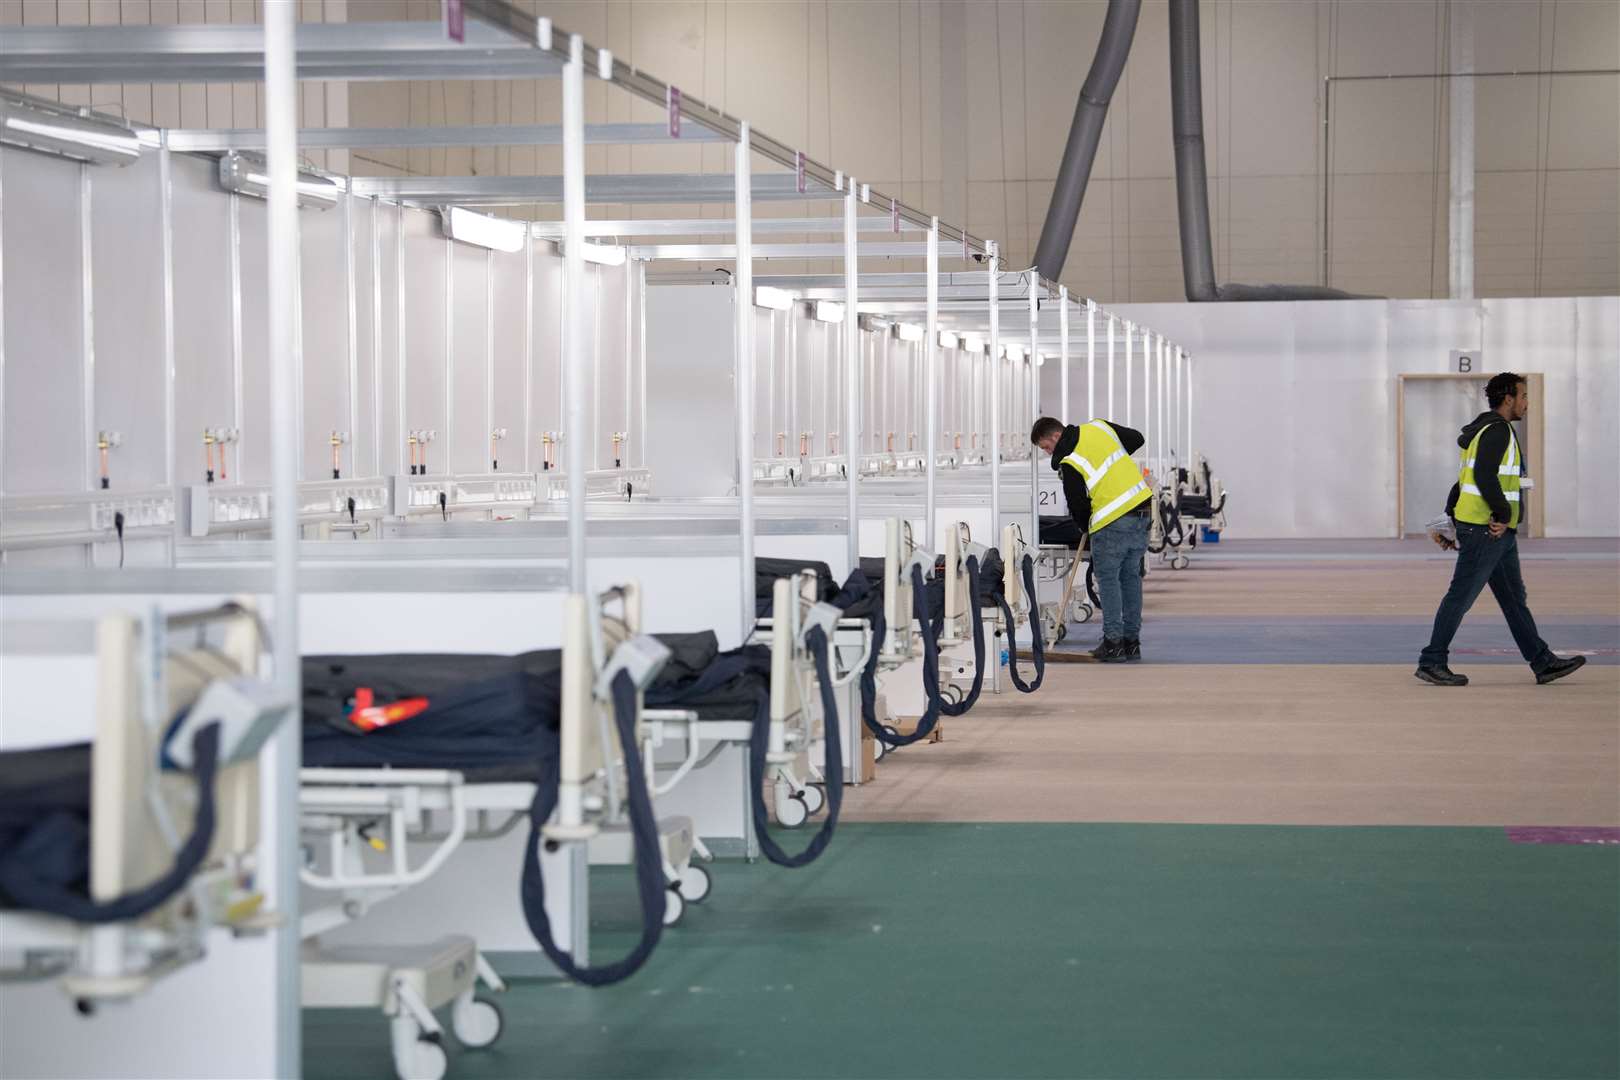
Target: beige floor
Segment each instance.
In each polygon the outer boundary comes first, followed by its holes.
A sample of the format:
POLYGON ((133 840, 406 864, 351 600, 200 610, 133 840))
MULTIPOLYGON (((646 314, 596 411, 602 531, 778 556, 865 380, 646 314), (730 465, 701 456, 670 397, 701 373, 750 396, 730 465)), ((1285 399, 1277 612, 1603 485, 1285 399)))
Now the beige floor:
MULTIPOLYGON (((1477 825, 1620 825, 1620 667, 1594 664, 1554 686, 1539 687, 1519 664, 1470 664, 1471 687, 1455 690, 1427 686, 1414 679, 1409 665, 1096 665, 1052 664, 1039 694, 986 696, 968 717, 944 721, 945 742, 906 749, 879 765, 876 781, 848 792, 844 812, 850 820, 937 821, 1115 821, 1214 823, 1477 825)), ((1429 619, 1448 581, 1449 562, 1415 558, 1360 562, 1204 562, 1185 572, 1152 574, 1145 593, 1147 615, 1429 619)), ((1600 559, 1525 562, 1527 586, 1537 618, 1602 621, 1620 617, 1620 561, 1600 559)), ((1487 595, 1469 619, 1501 619, 1487 595)))

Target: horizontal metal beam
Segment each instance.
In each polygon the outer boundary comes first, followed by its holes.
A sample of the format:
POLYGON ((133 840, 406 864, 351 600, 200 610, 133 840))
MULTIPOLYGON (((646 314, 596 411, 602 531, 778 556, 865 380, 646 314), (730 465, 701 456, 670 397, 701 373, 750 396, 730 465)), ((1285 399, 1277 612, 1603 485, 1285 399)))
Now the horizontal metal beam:
MULTIPOLYGON (((736 221, 732 218, 682 218, 678 219, 616 220, 586 220, 585 227, 586 236, 628 238, 633 237, 735 235, 736 221)), ((843 219, 841 215, 815 218, 751 218, 751 231, 755 234, 843 234, 843 219)), ((869 217, 857 219, 857 231, 865 233, 893 233, 890 217, 869 217)), ((549 237, 561 237, 565 231, 563 222, 534 222, 535 235, 549 237)), ((902 220, 901 233, 926 233, 926 227, 902 220)))
MULTIPOLYGON (((351 193, 404 202, 436 205, 493 206, 538 203, 561 204, 563 185, 561 176, 500 176, 452 177, 355 177, 350 180, 351 193)), ((657 203, 732 203, 736 187, 730 174, 629 174, 586 176, 586 201, 611 204, 657 203)), ((837 193, 819 185, 807 185, 807 192, 798 193, 794 177, 789 175, 755 176, 752 186, 753 199, 774 201, 836 199, 837 193)))
MULTIPOLYGON (((629 248, 630 257, 646 260, 699 261, 736 259, 736 244, 671 244, 667 245, 634 245, 629 248)), ((755 244, 750 247, 755 259, 843 259, 845 248, 842 242, 830 243, 805 243, 755 244)), ((859 256, 874 258, 926 258, 928 245, 924 243, 869 243, 858 245, 859 256)))
MULTIPOLYGON (((400 149, 526 146, 560 146, 563 140, 561 125, 512 125, 466 126, 457 125, 380 128, 308 128, 298 131, 299 149, 400 149)), ((169 149, 179 152, 203 152, 264 149, 265 133, 257 129, 171 129, 167 132, 169 149)), ((673 143, 666 124, 655 123, 587 124, 586 143, 606 145, 673 143)), ((683 133, 680 142, 726 142, 723 136, 701 129, 683 133)))
MULTIPOLYGON (((258 24, 179 25, 13 26, 0 31, 0 69, 9 83, 137 83, 262 82, 264 27, 258 24)), ((299 23, 296 33, 298 78, 309 80, 533 79, 560 75, 561 59, 535 48, 530 40, 483 21, 467 20, 465 45, 450 41, 439 21, 352 23, 299 23)))

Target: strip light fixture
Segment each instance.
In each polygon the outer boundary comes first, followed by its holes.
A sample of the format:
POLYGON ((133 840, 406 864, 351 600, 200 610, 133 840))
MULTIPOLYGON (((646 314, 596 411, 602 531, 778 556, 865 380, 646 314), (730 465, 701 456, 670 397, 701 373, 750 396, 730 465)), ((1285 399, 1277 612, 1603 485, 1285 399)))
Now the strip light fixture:
POLYGON ((522 251, 530 229, 526 222, 508 220, 473 212, 460 207, 443 207, 438 211, 444 235, 453 240, 507 253, 522 251))
POLYGON ((949 331, 941 330, 937 334, 937 339, 939 347, 944 349, 951 350, 957 349, 960 344, 959 336, 949 331))
MULTIPOLYGON (((228 192, 264 199, 268 199, 269 183, 267 167, 261 155, 239 151, 231 151, 221 155, 218 173, 220 186, 228 192)), ((344 189, 342 180, 307 168, 300 168, 297 173, 297 196, 300 205, 327 208, 333 206, 344 189)))
POLYGON ((793 294, 785 290, 769 286, 755 286, 754 305, 759 307, 777 311, 788 311, 792 309, 794 302, 793 294))
POLYGON ((894 326, 894 336, 900 340, 910 342, 920 342, 924 340, 926 335, 924 327, 916 323, 896 322, 894 326))
POLYGON ((141 152, 140 136, 130 128, 113 122, 26 100, 12 94, 0 95, 0 143, 96 165, 126 166, 137 160, 141 152))
POLYGON ((830 323, 843 323, 845 316, 845 306, 839 302, 824 300, 815 300, 812 306, 813 317, 818 321, 830 323))

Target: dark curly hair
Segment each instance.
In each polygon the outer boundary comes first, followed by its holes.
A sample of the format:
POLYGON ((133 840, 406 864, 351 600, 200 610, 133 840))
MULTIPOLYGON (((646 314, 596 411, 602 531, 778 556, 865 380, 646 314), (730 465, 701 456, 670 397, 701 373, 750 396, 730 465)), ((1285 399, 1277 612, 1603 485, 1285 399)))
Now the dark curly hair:
POLYGON ((1496 410, 1507 396, 1517 396, 1520 385, 1525 381, 1523 376, 1512 372, 1503 372, 1492 377, 1484 388, 1489 408, 1496 410))

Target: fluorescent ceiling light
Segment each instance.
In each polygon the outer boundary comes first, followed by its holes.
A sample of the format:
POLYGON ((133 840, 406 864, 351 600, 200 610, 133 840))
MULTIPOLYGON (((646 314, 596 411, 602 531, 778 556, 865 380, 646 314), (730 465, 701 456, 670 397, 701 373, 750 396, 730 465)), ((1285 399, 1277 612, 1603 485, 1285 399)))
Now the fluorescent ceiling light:
POLYGON ((443 207, 439 212, 443 232, 449 239, 504 252, 517 252, 523 249, 528 233, 528 226, 525 222, 507 220, 473 212, 460 207, 443 207))
POLYGON ((133 130, 115 123, 17 99, 9 95, 0 98, 0 143, 98 165, 110 164, 124 167, 140 157, 140 137, 133 130))
POLYGON ((1020 346, 1015 344, 1008 344, 1003 346, 1002 353, 1004 359, 1013 360, 1020 360, 1024 358, 1026 354, 1024 349, 1020 346))
POLYGON ((813 316, 818 321, 833 323, 840 323, 844 321, 845 315, 845 306, 841 303, 824 300, 816 300, 813 305, 813 316))
POLYGON ((600 244, 584 242, 582 253, 586 261, 607 266, 623 266, 627 259, 627 249, 621 246, 600 244))
POLYGON ((973 353, 981 353, 985 351, 985 344, 984 340, 980 335, 970 334, 965 336, 961 339, 963 348, 967 351, 973 353))
POLYGON ((792 294, 784 290, 768 286, 755 286, 754 304, 759 307, 777 311, 790 311, 794 303, 794 298, 792 294))
POLYGON ((939 347, 946 349, 955 349, 959 347, 960 341, 957 335, 948 331, 938 331, 937 338, 939 347))
MULTIPOLYGON (((221 155, 218 173, 220 186, 228 192, 264 199, 269 195, 269 178, 265 159, 261 155, 235 151, 221 155)), ((334 205, 343 188, 341 180, 301 166, 296 173, 296 191, 299 205, 326 208, 334 205)))
POLYGON ((901 340, 909 342, 922 342, 926 336, 924 327, 914 323, 899 322, 894 324, 894 335, 901 340))
POLYGON ((858 320, 860 329, 869 332, 884 332, 888 330, 891 324, 883 318, 869 314, 861 314, 858 320))

